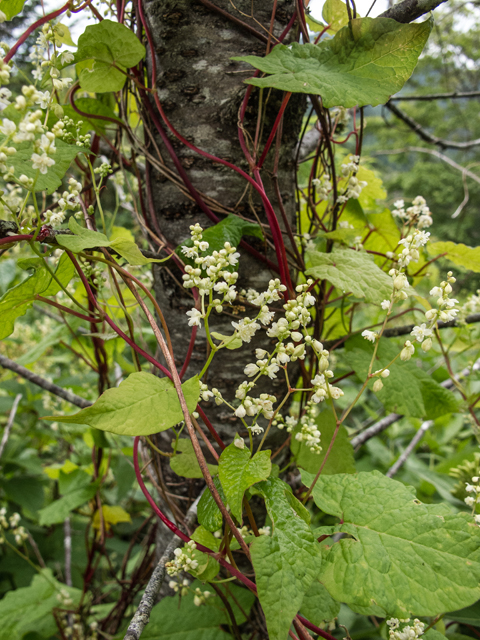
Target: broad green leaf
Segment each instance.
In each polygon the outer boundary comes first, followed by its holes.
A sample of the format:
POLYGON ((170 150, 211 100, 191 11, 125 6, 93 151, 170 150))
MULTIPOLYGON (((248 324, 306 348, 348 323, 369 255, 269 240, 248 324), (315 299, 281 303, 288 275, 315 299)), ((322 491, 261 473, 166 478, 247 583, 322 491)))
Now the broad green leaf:
POLYGON ((435 256, 441 254, 445 254, 444 258, 457 265, 477 273, 480 272, 480 247, 470 247, 460 243, 456 243, 449 241, 443 242, 427 243, 427 249, 430 255, 435 256))
MULTIPOLYGON (((459 406, 457 400, 451 391, 443 387, 413 362, 402 362, 398 360, 389 368, 391 374, 383 380, 384 387, 376 395, 383 404, 386 410, 413 417, 434 419, 440 416, 458 411, 459 406)), ((346 349, 344 359, 362 381, 366 379, 368 369, 374 349, 373 345, 358 335, 345 342, 346 349)), ((402 348, 383 338, 378 345, 377 357, 373 366, 373 371, 388 366, 402 348)), ((373 382, 368 383, 371 387, 373 382)))
MULTIPOLYGON (((203 233, 203 240, 209 242, 209 247, 205 255, 209 255, 215 251, 219 251, 224 248, 224 243, 228 242, 234 247, 238 247, 244 235, 252 236, 263 239, 263 233, 261 227, 257 224, 248 222, 233 214, 230 214, 220 222, 211 227, 207 228, 203 233)), ((176 251, 186 263, 193 265, 193 261, 188 260, 181 250, 182 246, 193 246, 191 239, 188 239, 177 247, 176 251)), ((236 268, 232 264, 232 271, 236 268)))
MULTIPOLYGON (((0 340, 5 338, 13 332, 15 320, 20 316, 24 315, 35 299, 35 295, 49 296, 54 295, 60 291, 60 287, 47 270, 42 259, 34 259, 28 267, 36 269, 32 275, 19 284, 8 290, 0 299, 0 340)), ((65 288, 74 275, 75 269, 67 254, 63 254, 54 273, 65 288)))
POLYGON ((90 230, 78 224, 72 215, 69 220, 69 228, 73 235, 61 235, 57 236, 57 240, 60 245, 73 252, 77 253, 89 249, 100 247, 110 247, 128 261, 132 265, 143 265, 154 262, 162 262, 169 258, 156 259, 144 257, 136 244, 127 238, 118 236, 110 241, 103 233, 90 230))
POLYGON ((100 483, 91 483, 82 488, 76 489, 68 493, 59 499, 54 501, 44 508, 39 511, 39 521, 40 525, 47 526, 57 523, 62 523, 69 515, 71 511, 83 505, 94 497, 100 483))
MULTIPOLYGON (((192 556, 197 563, 197 567, 188 571, 192 576, 200 580, 204 583, 214 580, 220 569, 220 565, 218 561, 210 555, 199 550, 195 549, 192 553, 192 556)), ((202 533, 198 537, 203 538, 202 533)), ((213 535, 205 531, 206 534, 213 535)), ((204 544, 202 541, 200 544, 204 544)))
POLYGON ((348 24, 348 14, 346 4, 340 0, 326 0, 322 10, 322 17, 329 26, 328 33, 334 34, 348 24))
POLYGON ((337 617, 340 610, 340 603, 333 599, 324 586, 319 581, 314 581, 304 597, 301 610, 302 615, 315 625, 320 626, 323 622, 332 620, 337 617))
MULTIPOLYGON (((296 440, 293 434, 290 446, 297 465, 311 473, 316 474, 324 460, 327 451, 335 430, 336 422, 332 412, 328 410, 324 410, 317 417, 316 422, 321 433, 321 442, 322 450, 320 454, 316 454, 311 452, 308 446, 303 442, 296 440)), ((354 458, 353 447, 351 446, 345 426, 341 425, 326 463, 322 470, 322 474, 348 473, 356 473, 354 458)), ((299 430, 299 426, 294 430, 294 434, 299 430)))
MULTIPOLYGON (((203 475, 197 460, 191 439, 186 438, 182 438, 178 440, 177 451, 182 452, 170 458, 170 465, 172 469, 177 475, 188 478, 203 478, 203 475)), ((218 474, 218 466, 213 464, 206 464, 212 476, 218 474)))
POLYGON ((260 603, 264 612, 270 640, 286 640, 293 619, 300 609, 305 595, 318 575, 321 563, 321 555, 320 546, 305 521, 297 515, 286 496, 290 489, 284 482, 274 477, 255 486, 256 491, 262 493, 265 499, 267 510, 273 524, 272 536, 262 536, 255 538, 251 545, 251 553, 260 603))
MULTIPOLYGON (((198 521, 207 531, 214 532, 222 528, 223 517, 211 493, 207 487, 198 503, 197 514, 198 521)), ((214 477, 214 483, 219 494, 223 502, 227 503, 218 477, 214 477)))
POLYGON ((372 170, 364 166, 360 166, 356 176, 359 180, 367 182, 367 185, 362 190, 358 199, 359 203, 364 210, 370 211, 378 208, 377 204, 377 200, 385 200, 387 196, 387 192, 383 187, 383 183, 380 177, 372 170))
POLYGON ((55 27, 54 33, 55 37, 55 41, 58 46, 58 44, 62 45, 63 44, 74 47, 76 46, 72 39, 71 34, 69 27, 62 23, 58 23, 55 27))
POLYGON ((312 15, 307 12, 306 11, 305 18, 308 26, 313 32, 317 32, 317 33, 323 30, 326 26, 326 25, 319 21, 315 19, 312 15))
POLYGON ((221 538, 216 538, 213 533, 206 529, 203 525, 199 525, 191 536, 194 541, 214 551, 218 551, 220 547, 221 542, 221 538))
POLYGON ((5 15, 7 20, 10 20, 21 12, 25 3, 25 0, 2 0, 0 3, 0 9, 5 15))
POLYGON ((73 601, 73 607, 78 606, 82 593, 80 589, 69 587, 57 581, 54 577, 51 569, 40 569, 38 574, 34 576, 30 586, 8 591, 0 602, 0 640, 10 640, 23 638, 30 633, 37 633, 36 638, 47 639, 56 636, 58 629, 52 610, 59 607, 57 596, 61 589, 67 591, 73 601))
POLYGON ((453 620, 457 622, 465 624, 469 624, 476 627, 480 627, 480 601, 468 607, 455 611, 449 613, 447 617, 449 620, 453 620))
MULTIPOLYGON (((415 490, 387 477, 376 471, 349 475, 320 476, 312 492, 315 503, 323 511, 342 520, 334 529, 352 536, 341 539, 324 552, 324 564, 319 578, 334 599, 344 602, 356 610, 367 609, 373 606, 392 617, 407 618, 411 615, 432 616, 474 603, 480 596, 480 530, 467 512, 452 514, 449 507, 439 504, 423 504, 415 498, 415 490)), ((314 475, 302 471, 302 480, 307 487, 313 482, 314 475)))
MULTIPOLYGON (((137 372, 130 375, 117 387, 109 389, 102 394, 92 406, 82 410, 74 415, 50 416, 42 418, 62 422, 86 425, 121 435, 148 435, 163 431, 181 422, 184 418, 174 385, 168 378, 160 378, 147 372, 137 372)), ((189 412, 194 411, 199 397, 199 382, 196 376, 183 383, 182 388, 189 412)))
POLYGON ((364 298, 366 302, 380 303, 391 296, 393 289, 392 279, 375 264, 371 255, 364 252, 338 248, 327 254, 312 251, 308 252, 307 257, 311 265, 306 273, 320 279, 326 279, 342 292, 350 293, 359 298, 364 298))
POLYGON ((211 332, 211 336, 220 341, 225 343, 224 347, 230 350, 234 350, 240 348, 242 345, 242 341, 240 337, 233 334, 229 336, 216 332, 211 332))
MULTIPOLYGON (((118 506, 102 505, 102 516, 106 531, 107 532, 111 529, 111 525, 113 525, 124 522, 130 523, 132 522, 130 514, 123 509, 122 507, 118 506)), ((95 529, 100 529, 101 525, 100 511, 98 509, 95 513, 92 524, 95 529)))
POLYGON ((242 449, 236 446, 235 442, 225 448, 222 453, 219 460, 219 477, 225 496, 227 502, 230 507, 232 513, 239 523, 242 521, 242 504, 244 493, 249 487, 258 482, 265 480, 269 477, 271 470, 271 463, 270 459, 271 451, 262 451, 258 452, 251 457, 251 451, 246 447, 242 449))
POLYGON ((23 142, 16 145, 17 152, 8 158, 8 166, 13 166, 17 177, 23 174, 35 181, 35 192, 45 191, 47 194, 51 194, 61 186, 62 180, 76 156, 82 152, 88 152, 88 149, 74 145, 68 144, 57 138, 55 143, 56 147, 56 153, 51 157, 55 160, 55 164, 49 167, 46 174, 41 174, 38 170, 33 168, 31 157, 34 152, 33 142, 23 142))
POLYGON ((420 24, 401 24, 389 18, 357 18, 339 31, 333 39, 322 42, 318 45, 308 44, 277 45, 266 57, 244 56, 232 59, 247 62, 269 76, 262 78, 249 78, 246 83, 265 88, 270 87, 290 92, 321 95, 324 107, 342 106, 347 107, 384 104, 391 96, 399 91, 411 75, 428 38, 433 22, 428 20, 420 24))
POLYGON ((78 48, 75 58, 76 62, 94 59, 94 63, 92 69, 84 68, 80 73, 79 79, 81 87, 86 91, 100 93, 121 90, 126 80, 126 69, 134 66, 145 57, 145 48, 135 35, 133 31, 124 25, 110 20, 103 20, 102 22, 88 26, 80 37, 78 43, 78 48))
MULTIPOLYGON (((198 581, 194 581, 191 585, 192 590, 185 596, 165 597, 153 607, 149 622, 142 634, 142 640, 231 640, 231 635, 223 630, 222 626, 228 627, 230 620, 220 600, 211 587, 202 584, 198 581), (196 606, 193 601, 193 592, 197 588, 210 591, 212 595, 204 606, 196 606)), ((243 612, 248 615, 255 600, 255 596, 250 591, 230 583, 227 591, 221 586, 223 592, 227 596, 238 625, 247 621, 243 612), (233 594, 234 598, 230 597, 229 593, 233 594)))
POLYGON ((374 232, 370 236, 364 243, 365 250, 373 250, 385 253, 388 251, 395 251, 401 236, 400 232, 394 218, 388 209, 384 209, 381 213, 375 213, 367 215, 369 226, 374 228, 374 232))

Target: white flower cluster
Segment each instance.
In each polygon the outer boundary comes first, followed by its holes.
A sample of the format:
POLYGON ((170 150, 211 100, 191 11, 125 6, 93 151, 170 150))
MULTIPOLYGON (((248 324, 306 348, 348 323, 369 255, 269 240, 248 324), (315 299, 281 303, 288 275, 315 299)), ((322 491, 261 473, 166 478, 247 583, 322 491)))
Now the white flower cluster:
POLYGON ((215 595, 211 593, 211 592, 207 590, 203 591, 199 588, 197 587, 194 591, 194 597, 193 602, 194 600, 194 605, 198 607, 199 606, 206 604, 207 599, 215 595))
POLYGON ((15 543, 19 545, 23 544, 29 537, 23 526, 18 526, 21 518, 19 514, 15 512, 7 520, 6 515, 6 509, 2 508, 0 511, 0 544, 5 544, 5 532, 8 531, 14 536, 15 543))
POLYGON ((321 434, 315 419, 317 414, 316 408, 313 403, 308 403, 307 405, 305 414, 300 418, 300 430, 296 433, 295 438, 297 441, 304 442, 311 452, 316 454, 320 454, 323 448, 320 446, 321 434))
POLYGON ((399 244, 405 246, 401 253, 396 259, 400 268, 408 266, 411 261, 418 262, 420 256, 419 251, 420 248, 426 245, 431 233, 415 229, 413 233, 404 238, 399 241, 399 244))
POLYGON ((358 199, 363 189, 367 186, 367 182, 359 180, 356 176, 359 166, 360 156, 356 155, 349 155, 349 162, 341 165, 341 171, 344 178, 348 178, 344 191, 336 198, 339 203, 345 203, 351 198, 358 199))
POLYGON ((195 570, 198 566, 198 561, 195 560, 192 555, 196 548, 196 544, 192 539, 184 546, 183 550, 177 547, 174 551, 174 559, 171 561, 166 563, 167 574, 172 577, 177 575, 182 571, 188 571, 195 570))
POLYGON ((56 597, 57 601, 59 602, 62 607, 67 608, 71 607, 73 605, 73 601, 70 594, 67 589, 61 588, 57 594, 56 597))
POLYGON ((233 302, 237 296, 235 285, 239 273, 230 271, 231 266, 237 264, 239 255, 229 242, 224 242, 224 248, 219 251, 213 251, 211 255, 202 255, 209 249, 209 243, 202 240, 202 229, 199 224, 190 226, 193 247, 183 246, 182 253, 189 259, 194 261, 195 266, 186 265, 183 277, 183 287, 188 288, 197 288, 202 299, 202 310, 193 309, 188 312, 190 326, 201 326, 201 321, 207 314, 203 299, 205 295, 213 296, 213 292, 219 295, 218 299, 212 300, 211 305, 220 313, 223 309, 223 304, 233 302))
POLYGON ((418 619, 414 619, 413 624, 409 625, 410 619, 405 619, 391 618, 385 622, 389 628, 389 640, 415 640, 424 634, 425 628, 425 624, 418 619))
MULTIPOLYGON (((243 538, 247 538, 255 535, 253 531, 246 526, 244 526, 239 529, 239 531, 243 538)), ((271 528, 270 526, 266 526, 258 529, 258 533, 262 536, 270 536, 271 534, 271 528)), ((221 531, 220 529, 220 533, 222 533, 221 531)))
POLYGON ((180 593, 180 596, 186 596, 188 593, 190 584, 189 580, 185 578, 181 581, 179 580, 177 581, 173 580, 169 581, 169 587, 176 593, 180 593))
POLYGON ((32 72, 33 77, 38 81, 44 79, 45 73, 50 69, 49 73, 52 81, 53 88, 58 91, 71 83, 71 78, 59 79, 60 74, 58 68, 73 62, 75 56, 69 51, 58 54, 57 49, 62 47, 60 40, 65 34, 65 25, 59 24, 47 23, 43 25, 41 33, 37 37, 36 43, 33 47, 29 56, 35 68, 32 72), (65 80, 70 81, 65 86, 65 80), (53 45, 53 51, 51 51, 51 45, 53 45))
POLYGON ((328 200, 330 194, 332 190, 332 185, 330 175, 325 172, 320 178, 316 178, 312 180, 312 184, 315 186, 318 197, 322 200, 328 200))
MULTIPOLYGON (((65 220, 66 215, 68 211, 73 211, 78 209, 78 198, 82 189, 82 184, 73 178, 70 178, 68 182, 68 190, 63 191, 61 195, 57 193, 52 194, 53 196, 55 210, 49 209, 45 212, 45 223, 54 228, 58 228, 65 220)), ((74 215, 77 217, 83 216, 81 211, 77 211, 74 215)))
POLYGON ((480 476, 475 476, 471 478, 471 483, 466 483, 465 491, 468 493, 473 494, 466 497, 464 500, 467 505, 473 509, 474 520, 477 525, 480 525, 480 514, 475 514, 475 509, 477 504, 480 504, 480 476))
MULTIPOLYGON (((448 296, 452 291, 452 285, 457 280, 453 277, 452 272, 448 272, 446 281, 441 282, 439 286, 435 287, 430 291, 430 295, 437 296, 438 309, 431 309, 425 312, 427 323, 422 323, 414 327, 411 333, 416 342, 420 343, 425 352, 429 351, 432 346, 432 339, 436 322, 440 320, 444 322, 448 322, 454 320, 459 310, 455 305, 459 301, 448 296)), ((411 341, 407 341, 400 355, 401 360, 409 360, 415 352, 414 346, 411 341)))
POLYGON ((426 203, 425 199, 421 196, 417 196, 412 202, 412 206, 405 209, 405 205, 404 200, 399 200, 394 203, 394 208, 392 214, 408 225, 416 225, 419 230, 431 226, 433 222, 430 210, 426 203))

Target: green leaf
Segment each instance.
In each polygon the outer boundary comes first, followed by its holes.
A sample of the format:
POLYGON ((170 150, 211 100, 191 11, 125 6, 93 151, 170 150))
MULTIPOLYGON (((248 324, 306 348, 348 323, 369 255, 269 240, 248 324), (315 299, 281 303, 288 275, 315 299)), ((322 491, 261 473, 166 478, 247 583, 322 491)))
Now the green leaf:
POLYGON ((319 581, 314 581, 310 588, 304 597, 301 610, 301 614, 311 622, 318 626, 322 625, 325 621, 330 621, 338 616, 340 609, 340 603, 334 600, 323 585, 319 581))
MULTIPOLYGON (((35 258, 26 268, 34 268, 35 272, 21 283, 10 289, 0 299, 0 339, 4 339, 13 332, 15 320, 20 316, 24 315, 35 299, 35 295, 49 296, 54 295, 60 291, 60 287, 48 271, 43 260, 35 258)), ((75 274, 75 268, 67 254, 63 254, 54 273, 65 288, 75 274)))
POLYGON ((430 255, 435 256, 442 254, 447 254, 443 257, 456 265, 463 267, 471 271, 478 273, 480 272, 480 247, 470 247, 460 243, 456 243, 449 241, 441 242, 427 243, 427 249, 430 255))
MULTIPOLYGON (((188 478, 204 478, 198 462, 191 440, 186 438, 182 438, 178 440, 177 451, 183 452, 179 455, 176 455, 170 458, 170 465, 172 469, 177 475, 188 478)), ((218 466, 213 464, 206 464, 212 476, 218 474, 218 466)))
POLYGON ((328 33, 334 34, 335 33, 347 25, 349 19, 346 4, 340 0, 326 0, 322 10, 322 16, 326 23, 329 26, 328 33))
POLYGON ((6 640, 21 639, 29 633, 36 633, 38 638, 47 639, 55 636, 58 630, 52 610, 60 605, 57 596, 61 589, 66 590, 72 599, 74 608, 79 604, 82 593, 80 589, 69 587, 55 580, 51 569, 40 569, 38 574, 34 576, 30 586, 8 591, 0 602, 0 640, 6 640))
POLYGON ((220 341, 225 343, 224 347, 230 350, 234 350, 240 348, 242 345, 242 341, 240 337, 235 335, 235 333, 229 336, 216 332, 211 332, 211 336, 220 341))
MULTIPOLYGON (((142 634, 142 640, 231 640, 231 635, 222 629, 220 625, 229 626, 230 620, 218 596, 214 597, 214 592, 212 588, 207 588, 198 581, 194 581, 191 586, 192 590, 199 588, 203 591, 210 591, 212 595, 203 606, 196 606, 193 601, 193 594, 191 590, 186 596, 164 597, 152 610, 149 623, 142 634)), ((238 625, 247 621, 243 612, 248 615, 255 600, 255 596, 250 591, 230 583, 227 592, 221 587, 228 599, 238 625), (233 594, 234 598, 230 597, 229 593, 233 594), (239 610, 237 603, 241 606, 239 610)))
POLYGON ((110 20, 104 20, 96 24, 88 26, 80 37, 78 43, 78 48, 75 58, 76 62, 93 59, 95 61, 91 70, 86 68, 81 71, 79 79, 81 87, 86 91, 99 93, 121 90, 126 80, 125 70, 134 66, 144 58, 146 52, 145 48, 135 35, 133 31, 124 25, 110 20))
POLYGON ((453 620, 457 622, 465 624, 469 624, 473 626, 480 627, 480 602, 476 602, 476 603, 468 607, 449 613, 447 617, 449 620, 453 620))
POLYGON ((91 477, 87 476, 89 484, 81 488, 72 491, 39 511, 39 521, 40 525, 47 526, 57 523, 62 523, 67 518, 71 511, 81 506, 93 498, 98 489, 99 483, 90 483, 91 477))
POLYGON ((45 191, 47 194, 51 194, 61 186, 62 180, 76 156, 82 152, 89 152, 89 150, 75 145, 68 144, 57 138, 55 143, 56 147, 56 153, 51 157, 55 160, 55 164, 49 167, 46 174, 41 174, 38 170, 33 168, 31 157, 34 152, 33 142, 23 142, 16 145, 17 152, 8 158, 8 166, 13 166, 17 177, 22 174, 35 181, 35 192, 45 191))
POLYGON ((239 523, 242 521, 242 504, 244 493, 249 487, 258 482, 265 480, 269 477, 271 470, 271 463, 270 459, 271 451, 262 451, 258 452, 251 457, 251 451, 247 448, 238 448, 234 442, 224 449, 219 459, 219 478, 223 488, 226 500, 233 514, 239 523))
MULTIPOLYGON (((210 491, 207 486, 198 504, 197 513, 198 522, 206 529, 211 532, 214 532, 222 528, 223 517, 210 491)), ((225 504, 226 500, 218 477, 214 477, 214 484, 222 500, 225 504)))
MULTIPOLYGON (((293 435, 290 446, 297 465, 311 473, 316 474, 323 462, 337 424, 332 412, 328 410, 324 410, 317 417, 316 422, 321 433, 321 442, 322 450, 320 454, 312 453, 309 448, 304 442, 299 442, 293 435)), ((345 426, 341 425, 326 463, 322 471, 323 474, 347 473, 355 473, 354 453, 345 426)), ((294 430, 294 435, 299 429, 299 427, 294 430)))
POLYGON ((254 568, 259 599, 264 612, 270 640, 286 640, 293 619, 301 607, 304 597, 317 577, 320 569, 321 559, 320 547, 306 522, 297 515, 286 496, 290 489, 284 482, 274 477, 255 486, 256 490, 262 493, 265 499, 267 510, 273 524, 273 535, 256 537, 251 546, 251 555, 254 568))
MULTIPOLYGON (((230 214, 220 222, 206 229, 203 233, 203 240, 209 242, 209 247, 205 254, 210 256, 215 250, 219 251, 224 248, 224 243, 229 242, 233 247, 237 247, 240 243, 243 235, 253 236, 263 240, 263 233, 261 227, 257 224, 248 222, 233 214, 230 214)), ((181 250, 182 246, 192 247, 192 239, 188 239, 177 247, 176 251, 186 263, 193 265, 193 261, 187 259, 181 250)), ((233 270, 236 268, 232 265, 233 270)))
POLYGON ((110 241, 103 233, 90 230, 78 224, 73 216, 69 220, 69 228, 73 235, 58 235, 57 240, 60 245, 73 252, 76 253, 89 249, 99 247, 110 247, 128 261, 132 265, 143 265, 154 262, 162 262, 169 258, 156 259, 144 257, 135 243, 124 237, 117 237, 110 241))
POLYGON ((380 303, 391 296, 393 289, 392 279, 375 264, 371 255, 364 252, 338 248, 327 254, 311 251, 306 254, 311 266, 305 273, 318 278, 327 280, 342 292, 350 293, 359 298, 364 298, 366 302, 380 303))
MULTIPOLYGON (((121 435, 148 435, 166 430, 180 422, 184 419, 177 393, 173 384, 168 378, 160 378, 147 372, 137 372, 129 375, 118 387, 110 388, 102 394, 93 405, 73 415, 63 416, 49 416, 41 419, 54 420, 58 422, 62 422, 86 425, 121 435)), ((181 384, 189 412, 194 411, 199 397, 199 382, 196 376, 181 384)))
POLYGON ((384 104, 394 94, 400 90, 411 75, 428 38, 433 23, 431 19, 419 24, 401 24, 389 18, 357 18, 341 29, 333 39, 322 42, 318 45, 308 44, 277 45, 266 57, 244 56, 232 59, 247 62, 269 76, 262 78, 250 78, 245 82, 260 87, 270 87, 290 92, 321 95, 324 107, 342 106, 347 107, 384 104))
POLYGON ((204 526, 200 525, 194 532, 191 537, 194 541, 214 551, 218 551, 221 543, 221 539, 215 537, 212 532, 206 529, 204 526))
MULTIPOLYGON (((379 400, 383 403, 386 410, 399 413, 406 416, 433 419, 446 414, 458 411, 458 401, 450 390, 444 388, 426 373, 412 362, 402 362, 398 360, 389 368, 390 375, 382 380, 384 385, 381 391, 375 393, 379 400)), ((344 357, 346 362, 356 373, 360 380, 365 380, 368 373, 368 369, 373 353, 374 346, 358 335, 345 342, 346 350, 344 357)), ((383 338, 378 346, 376 359, 373 366, 373 370, 377 370, 386 366, 396 357, 400 348, 383 338)))
POLYGON ((21 12, 25 3, 25 0, 2 0, 0 3, 0 10, 6 15, 6 19, 10 20, 21 12))
MULTIPOLYGON (((385 615, 407 618, 412 615, 431 616, 476 602, 480 596, 480 531, 468 513, 452 514, 446 505, 436 504, 425 505, 415 498, 415 490, 387 477, 376 471, 349 475, 320 476, 312 492, 315 503, 321 510, 342 520, 334 529, 350 535, 326 549, 320 580, 335 599, 346 603, 355 610, 374 607, 383 611, 385 615)), ((311 485, 314 476, 304 471, 301 479, 307 487, 311 485)))
POLYGON ((323 30, 326 26, 326 25, 319 21, 315 19, 312 15, 307 12, 306 11, 305 16, 305 17, 307 24, 312 31, 317 33, 323 30))

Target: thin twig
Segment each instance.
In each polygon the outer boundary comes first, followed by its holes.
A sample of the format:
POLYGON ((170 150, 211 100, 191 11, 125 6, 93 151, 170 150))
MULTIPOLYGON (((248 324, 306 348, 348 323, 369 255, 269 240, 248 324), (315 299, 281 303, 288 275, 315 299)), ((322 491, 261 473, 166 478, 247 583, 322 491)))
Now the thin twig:
POLYGON ((12 428, 13 424, 22 395, 23 394, 18 394, 15 398, 12 408, 10 412, 9 416, 0 444, 0 457, 2 456, 3 452, 8 440, 11 428, 12 428))
POLYGON ((428 420, 423 422, 413 438, 400 456, 394 464, 390 468, 386 473, 386 476, 391 478, 396 474, 406 461, 417 445, 423 437, 428 429, 434 424, 434 420, 428 420))
MULTIPOLYGON (((130 623, 123 640, 138 640, 149 621, 150 615, 166 575, 166 563, 170 561, 174 555, 174 551, 178 546, 179 542, 175 533, 171 539, 153 572, 136 611, 130 623)), ((185 520, 185 526, 188 528, 195 522, 198 503, 203 493, 203 490, 186 513, 185 520)))
POLYGON ((68 390, 61 387, 35 374, 26 368, 16 363, 5 356, 0 355, 0 366, 4 368, 12 371, 47 391, 81 408, 85 408, 91 406, 92 402, 81 397, 68 390))
POLYGON ((401 120, 422 139, 427 142, 441 147, 441 148, 464 149, 468 149, 472 147, 480 145, 480 139, 477 139, 466 142, 459 142, 442 139, 429 133, 423 126, 406 113, 389 101, 385 106, 397 117, 401 120))
POLYGON ((390 102, 395 101, 428 101, 442 99, 472 98, 480 96, 480 91, 472 91, 470 92, 458 92, 442 93, 422 95, 398 95, 390 98, 390 102))

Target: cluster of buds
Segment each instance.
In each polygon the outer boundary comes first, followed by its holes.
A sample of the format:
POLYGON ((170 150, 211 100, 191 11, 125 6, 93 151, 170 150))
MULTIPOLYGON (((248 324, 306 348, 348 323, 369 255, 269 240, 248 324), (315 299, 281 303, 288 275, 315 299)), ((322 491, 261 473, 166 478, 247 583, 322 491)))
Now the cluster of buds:
POLYGON ((312 403, 308 403, 307 405, 305 414, 300 418, 300 430, 295 434, 295 438, 297 441, 304 442, 311 452, 316 454, 320 454, 323 448, 320 446, 321 434, 316 422, 316 417, 317 413, 316 408, 312 403))
POLYGON ((385 368, 385 369, 378 370, 373 373, 372 376, 377 378, 376 379, 373 385, 373 391, 376 393, 380 391, 383 387, 382 377, 384 379, 388 377, 390 373, 389 369, 385 368))
POLYGON ((471 478, 471 483, 466 483, 465 491, 468 493, 474 495, 468 495, 464 500, 467 505, 472 508, 475 522, 478 525, 480 525, 480 514, 475 514, 476 505, 480 503, 480 476, 475 476, 471 478))
POLYGON ((177 547, 174 551, 174 559, 171 561, 166 563, 167 574, 172 577, 177 575, 182 571, 190 571, 195 570, 198 566, 198 561, 194 560, 193 554, 196 548, 196 543, 192 540, 185 545, 183 549, 177 547))
POLYGON ((29 536, 24 527, 22 526, 18 526, 21 518, 19 514, 15 512, 7 520, 6 513, 6 509, 2 508, 0 511, 0 544, 5 544, 5 534, 7 531, 14 536, 15 543, 19 546, 23 544, 27 540, 29 536))
POLYGON ((332 185, 330 175, 325 173, 319 178, 312 179, 312 183, 315 187, 317 192, 318 197, 322 200, 328 200, 330 194, 332 190, 332 185))
POLYGON ((356 176, 359 166, 360 157, 357 155, 349 155, 349 162, 341 165, 341 170, 343 177, 348 179, 343 192, 336 198, 339 203, 345 203, 351 198, 358 199, 363 189, 367 186, 367 182, 359 180, 356 176))
POLYGON ((408 225, 415 225, 419 230, 431 226, 433 222, 430 210, 426 203, 425 199, 421 196, 417 196, 412 202, 412 206, 405 209, 405 205, 404 200, 399 200, 394 203, 394 207, 392 214, 403 222, 408 225))
POLYGON ((179 593, 181 597, 188 595, 190 582, 186 577, 185 579, 176 581, 174 580, 169 581, 169 586, 175 593, 179 593))
POLYGON ((414 619, 413 623, 409 624, 411 619, 405 619, 392 618, 386 621, 386 623, 389 628, 389 640, 416 640, 425 633, 425 624, 418 619, 414 619))

